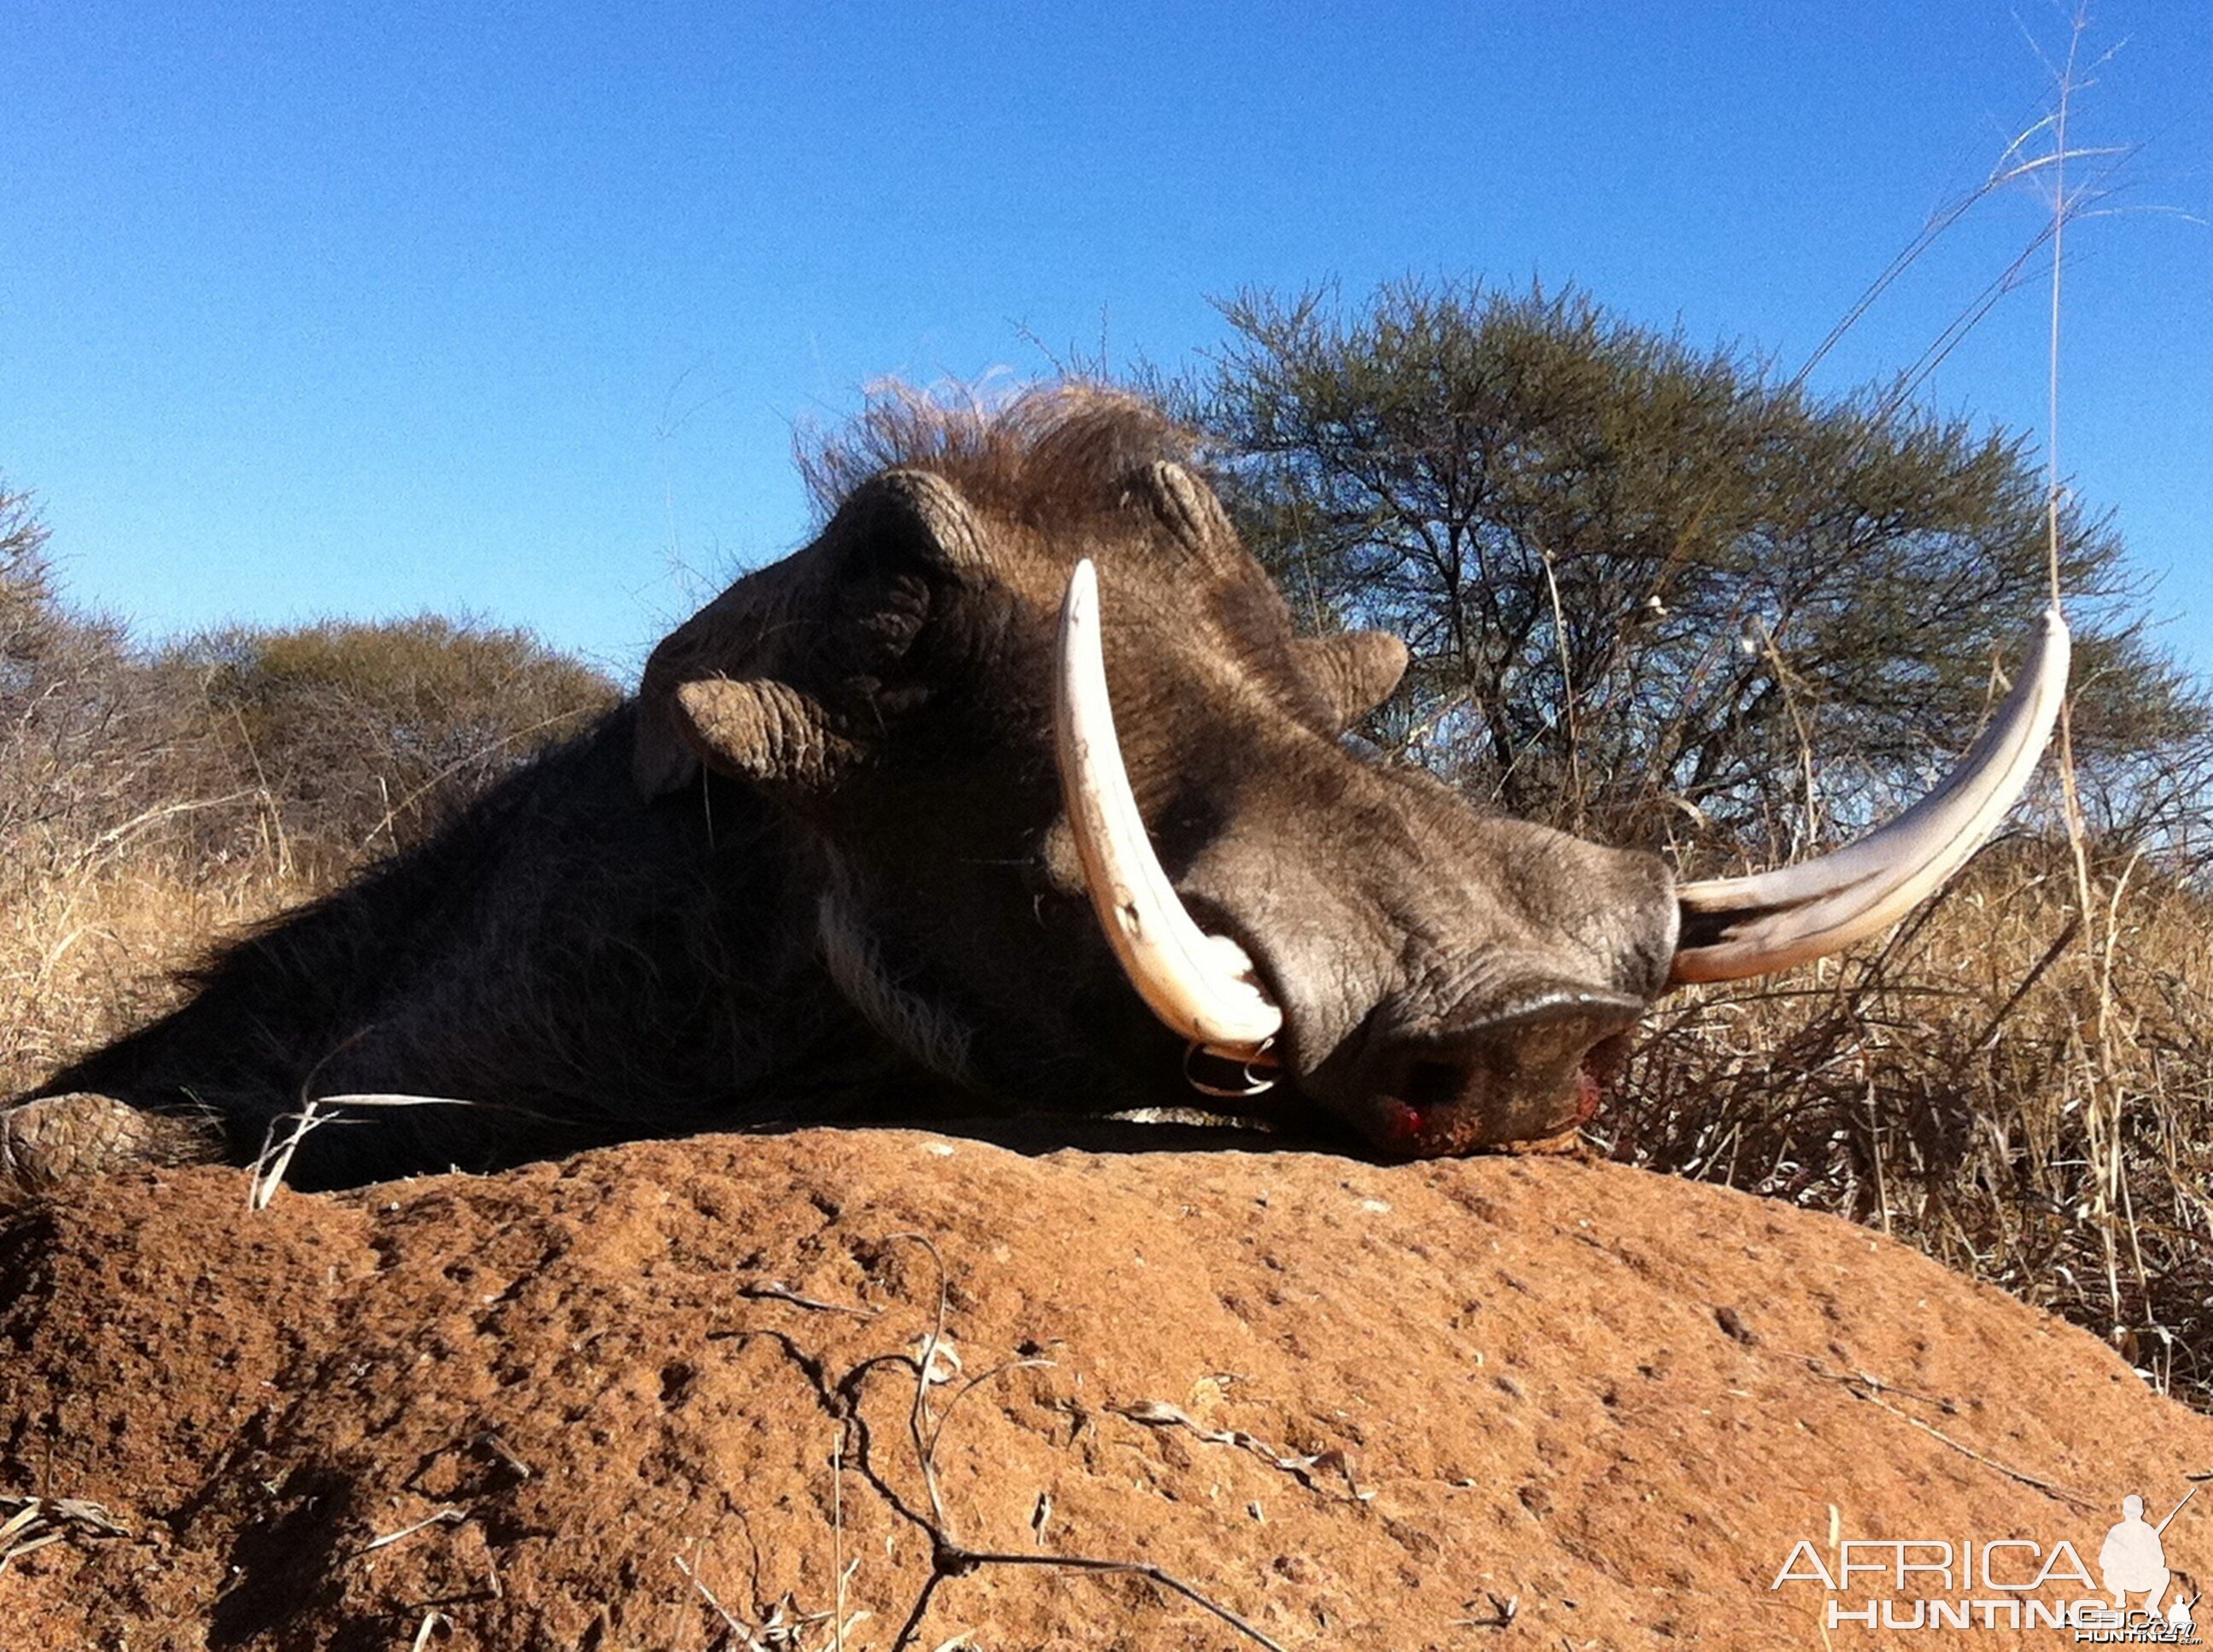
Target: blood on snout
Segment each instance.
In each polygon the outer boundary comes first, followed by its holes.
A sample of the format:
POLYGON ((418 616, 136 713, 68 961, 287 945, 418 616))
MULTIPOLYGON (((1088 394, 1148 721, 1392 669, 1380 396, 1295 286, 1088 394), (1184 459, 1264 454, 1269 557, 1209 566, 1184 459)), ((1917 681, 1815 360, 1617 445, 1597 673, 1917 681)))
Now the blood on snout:
POLYGON ((1395 1097, 1381 1097, 1381 1131, 1387 1145, 1412 1149, 1417 1145, 1429 1128, 1429 1117, 1424 1110, 1395 1097))
POLYGON ((1631 1037, 1626 1033, 1613 1034, 1594 1045, 1584 1058, 1577 1076, 1577 1108, 1572 1125, 1578 1128, 1595 1116, 1625 1070, 1631 1046, 1631 1037))

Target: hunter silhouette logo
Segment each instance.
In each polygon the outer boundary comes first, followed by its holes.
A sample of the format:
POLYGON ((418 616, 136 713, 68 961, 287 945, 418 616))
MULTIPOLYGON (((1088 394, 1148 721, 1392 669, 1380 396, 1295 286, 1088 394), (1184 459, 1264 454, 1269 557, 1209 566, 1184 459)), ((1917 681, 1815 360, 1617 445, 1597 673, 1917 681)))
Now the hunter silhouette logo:
MULTIPOLYGON (((2100 1551, 2099 1564, 2101 1578, 2116 1607, 2126 1609, 2131 1594, 2142 1594, 2145 1609, 2157 1614, 2171 1576, 2166 1562, 2163 1537, 2167 1527, 2197 1493, 2195 1485, 2155 1527, 2144 1521, 2142 1497, 2129 1495, 2122 1504, 2123 1519, 2110 1530, 2100 1551)), ((2178 1594, 2165 1617, 2167 1622, 2190 1625, 2190 1605, 2178 1594)))

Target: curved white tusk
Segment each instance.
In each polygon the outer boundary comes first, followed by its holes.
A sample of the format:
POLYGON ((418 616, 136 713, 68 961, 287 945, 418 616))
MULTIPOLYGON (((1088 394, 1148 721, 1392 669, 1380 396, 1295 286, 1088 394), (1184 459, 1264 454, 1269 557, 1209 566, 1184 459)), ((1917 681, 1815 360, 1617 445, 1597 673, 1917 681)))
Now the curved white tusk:
POLYGON ((1055 704, 1055 752, 1063 796, 1089 896, 1111 948, 1133 985, 1159 1020, 1185 1038, 1230 1059, 1253 1060, 1282 1027, 1282 1013, 1260 988, 1250 957, 1233 940, 1204 932, 1186 911, 1153 851, 1118 747, 1103 662, 1095 570, 1085 558, 1072 575, 1061 613, 1055 704))
POLYGON ((2046 609, 2022 672, 1991 721, 1959 765, 1934 791, 1895 819, 1837 852, 1802 864, 1754 875, 1692 883, 1678 888, 1685 938, 1675 954, 1672 979, 1678 983, 1731 979, 1771 972, 1832 953, 1892 924, 1939 887, 1967 860, 2007 813, 2025 787, 2050 737, 2065 694, 2070 649, 2069 631, 2057 605, 2046 609))

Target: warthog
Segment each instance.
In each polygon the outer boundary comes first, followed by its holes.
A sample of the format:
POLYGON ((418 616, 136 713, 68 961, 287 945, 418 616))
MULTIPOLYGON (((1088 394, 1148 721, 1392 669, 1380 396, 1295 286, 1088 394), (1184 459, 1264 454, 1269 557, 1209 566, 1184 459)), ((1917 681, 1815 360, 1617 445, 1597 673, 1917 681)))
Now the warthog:
POLYGON ((1560 1132, 1588 1116, 1597 1073, 1671 983, 1765 972, 1832 950, 1891 923, 1954 871, 2009 805, 2039 757, 2064 687, 2067 635, 2053 613, 2011 696, 1960 771, 1930 800, 1838 856, 1753 878, 1679 887, 1662 861, 1480 811, 1424 773, 1363 759, 1343 736, 1393 690, 1407 655, 1382 633, 1304 637, 1165 420, 1129 397, 1070 388, 1033 393, 993 416, 912 415, 895 463, 852 490, 812 545, 729 587, 654 650, 635 699, 486 794, 435 838, 220 953, 181 1009, 61 1071, 0 1119, 0 1172, 34 1183, 76 1167, 254 1157, 280 1120, 326 1097, 405 1094, 456 1103, 360 1110, 303 1142, 291 1174, 305 1186, 510 1163, 638 1136, 1015 1107, 1093 1113, 1190 1105, 1194 1089, 1240 1094, 1237 1112, 1340 1131, 1391 1156, 1442 1155, 1560 1132))

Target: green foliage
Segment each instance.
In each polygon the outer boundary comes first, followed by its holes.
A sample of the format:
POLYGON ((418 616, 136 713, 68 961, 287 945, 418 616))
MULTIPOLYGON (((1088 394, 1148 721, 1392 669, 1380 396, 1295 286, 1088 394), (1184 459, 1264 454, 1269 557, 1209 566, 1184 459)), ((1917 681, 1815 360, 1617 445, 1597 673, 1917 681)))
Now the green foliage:
MULTIPOLYGON (((1315 292, 1289 301, 1250 293, 1222 306, 1236 338, 1201 376, 1172 388, 1180 411, 1218 442, 1228 491, 1253 546, 1313 625, 1381 625, 1408 639, 1415 663, 1369 733, 1513 811, 1634 842, 1688 835, 1728 850, 1789 853, 1914 793, 1968 741, 2048 590, 2042 482, 2020 442, 1868 393, 1827 400, 1774 379, 1759 363, 1613 320, 1583 296, 1398 283, 1348 316, 1315 292)), ((2074 735, 2087 789, 2112 832, 2174 838, 2203 800, 2210 726, 2205 692, 2143 639, 2138 595, 2110 521, 2071 513, 2064 522, 2061 574, 2079 644, 2074 735)))

